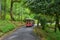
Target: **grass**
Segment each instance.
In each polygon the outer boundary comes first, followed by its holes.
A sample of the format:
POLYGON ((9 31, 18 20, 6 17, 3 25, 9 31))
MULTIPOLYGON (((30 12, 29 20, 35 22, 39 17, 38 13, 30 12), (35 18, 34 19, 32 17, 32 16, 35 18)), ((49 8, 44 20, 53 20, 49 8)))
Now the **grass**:
POLYGON ((5 33, 0 32, 0 37, 5 33))
POLYGON ((36 34, 42 38, 42 40, 60 40, 60 33, 58 29, 56 33, 55 34, 54 30, 50 30, 49 28, 46 28, 46 30, 43 30, 40 28, 36 28, 34 29, 36 34))
POLYGON ((3 35, 9 33, 9 32, 14 30, 15 29, 22 27, 23 24, 24 26, 24 22, 21 23, 20 21, 10 21, 4 20, 0 20, 0 37, 3 36, 5 36, 3 35))
POLYGON ((48 34, 47 39, 54 40, 52 39, 56 40, 60 40, 60 33, 58 29, 56 32, 56 33, 52 30, 47 30, 49 29, 45 30, 49 33, 47 33, 47 36, 48 34))
POLYGON ((8 22, 9 21, 4 20, 0 20, 0 36, 5 33, 10 31, 14 29, 15 27, 13 24, 8 22))

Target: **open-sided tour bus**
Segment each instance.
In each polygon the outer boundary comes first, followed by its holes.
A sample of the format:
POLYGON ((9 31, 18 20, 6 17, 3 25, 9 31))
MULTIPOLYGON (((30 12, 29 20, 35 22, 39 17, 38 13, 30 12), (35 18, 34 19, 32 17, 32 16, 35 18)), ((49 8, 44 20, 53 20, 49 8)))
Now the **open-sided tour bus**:
POLYGON ((26 27, 30 27, 34 26, 34 22, 35 24, 34 19, 28 18, 25 19, 26 25, 25 23, 26 27))

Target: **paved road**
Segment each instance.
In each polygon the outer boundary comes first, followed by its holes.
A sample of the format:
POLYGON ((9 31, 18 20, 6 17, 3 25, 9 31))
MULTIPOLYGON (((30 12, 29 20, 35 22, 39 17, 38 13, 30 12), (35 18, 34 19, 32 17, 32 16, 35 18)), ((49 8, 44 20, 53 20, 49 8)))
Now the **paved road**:
POLYGON ((1 40, 38 40, 38 39, 34 33, 33 32, 33 28, 35 27, 27 27, 29 28, 24 27, 22 28, 17 29, 15 32, 14 32, 3 39, 1 40))

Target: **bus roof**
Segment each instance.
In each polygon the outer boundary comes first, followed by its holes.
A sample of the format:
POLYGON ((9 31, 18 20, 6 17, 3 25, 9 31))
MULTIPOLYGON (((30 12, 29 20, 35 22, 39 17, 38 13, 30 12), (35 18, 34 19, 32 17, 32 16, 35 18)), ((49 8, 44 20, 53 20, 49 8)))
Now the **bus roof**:
POLYGON ((26 18, 26 20, 29 20, 34 21, 34 19, 30 18, 26 18))

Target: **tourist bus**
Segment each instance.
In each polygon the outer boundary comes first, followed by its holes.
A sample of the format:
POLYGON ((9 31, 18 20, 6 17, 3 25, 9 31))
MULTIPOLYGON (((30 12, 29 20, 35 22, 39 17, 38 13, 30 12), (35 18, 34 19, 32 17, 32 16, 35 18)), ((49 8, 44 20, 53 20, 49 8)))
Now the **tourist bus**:
POLYGON ((34 26, 35 23, 34 20, 35 19, 27 18, 25 20, 26 24, 25 22, 26 27, 30 27, 34 26))

